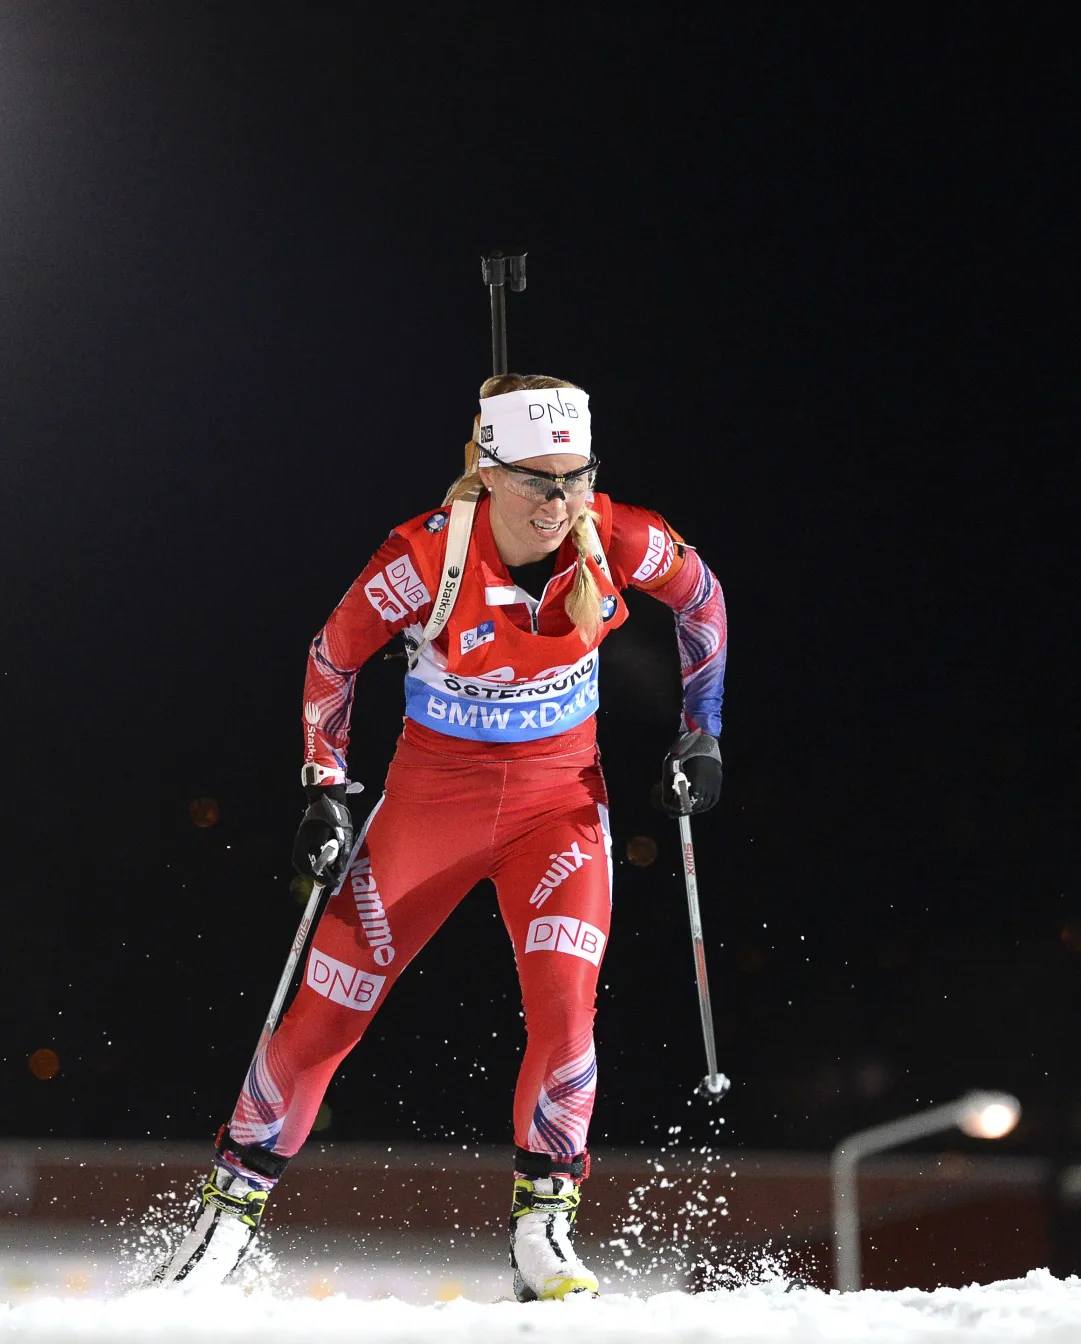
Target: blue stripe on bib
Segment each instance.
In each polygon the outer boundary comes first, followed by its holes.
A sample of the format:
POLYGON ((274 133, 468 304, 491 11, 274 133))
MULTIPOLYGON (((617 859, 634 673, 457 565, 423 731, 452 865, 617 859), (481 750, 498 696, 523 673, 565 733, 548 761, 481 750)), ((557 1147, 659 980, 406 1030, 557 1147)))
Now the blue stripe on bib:
POLYGON ((432 730, 456 737, 488 742, 519 742, 551 737, 574 728, 596 712, 598 704, 598 659, 596 650, 570 671, 549 681, 519 685, 456 677, 448 673, 428 674, 430 681, 409 673, 405 678, 406 716, 432 730))

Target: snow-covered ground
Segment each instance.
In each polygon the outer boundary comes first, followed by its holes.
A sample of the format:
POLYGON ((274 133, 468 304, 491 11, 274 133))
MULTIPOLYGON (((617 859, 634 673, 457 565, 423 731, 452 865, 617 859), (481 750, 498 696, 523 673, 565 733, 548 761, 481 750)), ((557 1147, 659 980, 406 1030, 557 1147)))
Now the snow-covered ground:
POLYGON ((829 1341, 869 1341, 893 1344, 1017 1343, 1076 1344, 1081 1338, 1081 1280, 1057 1281, 1044 1271, 1033 1271, 1025 1279, 979 1287, 886 1293, 868 1291, 846 1295, 802 1289, 786 1292, 784 1283, 690 1295, 671 1291, 643 1299, 616 1293, 595 1301, 583 1300, 522 1306, 512 1302, 479 1303, 463 1298, 432 1306, 415 1306, 393 1299, 364 1301, 340 1295, 323 1298, 281 1296, 272 1292, 225 1288, 190 1296, 150 1289, 111 1299, 52 1297, 0 1308, 0 1339, 44 1344, 152 1339, 167 1344, 218 1339, 266 1344, 413 1344, 488 1344, 521 1337, 533 1344, 607 1344, 651 1340, 772 1344, 825 1344, 829 1341))
MULTIPOLYGON (((691 1294, 675 1291, 631 1294, 623 1284, 613 1285, 601 1299, 525 1305, 480 1299, 493 1285, 478 1279, 460 1284, 446 1277, 428 1280, 434 1296, 466 1295, 421 1306, 392 1297, 367 1298, 336 1290, 343 1267, 293 1264, 250 1287, 230 1287, 193 1293, 159 1289, 95 1291, 94 1266, 81 1271, 61 1267, 62 1283, 48 1281, 49 1266, 41 1261, 35 1281, 7 1273, 0 1311, 0 1340, 48 1344, 103 1344, 116 1341, 250 1341, 255 1344, 488 1344, 520 1338, 532 1344, 612 1344, 639 1341, 813 1344, 1017 1344, 1081 1344, 1081 1279, 1056 1280, 1046 1270, 1033 1271, 1023 1279, 959 1289, 841 1294, 791 1286, 782 1278, 745 1287, 691 1294)), ((403 1276, 406 1291, 415 1291, 416 1279, 403 1276)), ((499 1269, 499 1289, 505 1289, 505 1274, 499 1269)))
MULTIPOLYGON (((1007 1282, 926 1291, 827 1293, 790 1278, 797 1271, 826 1282, 830 1266, 817 1263, 806 1244, 797 1247, 790 1264, 768 1239, 744 1241, 730 1235, 729 1206, 736 1165, 712 1147, 691 1148, 681 1161, 674 1138, 652 1164, 656 1176, 627 1184, 623 1213, 580 1230, 582 1256, 599 1274, 602 1298, 524 1305, 504 1300, 509 1288, 505 1221, 488 1214, 418 1233, 408 1217, 350 1228, 326 1218, 317 1228, 294 1218, 272 1228, 238 1285, 200 1293, 138 1287, 182 1233, 191 1212, 183 1207, 188 1177, 174 1174, 141 1213, 136 1198, 125 1215, 67 1222, 23 1215, 34 1186, 8 1179, 13 1215, 0 1222, 0 1344, 13 1340, 91 1344, 130 1340, 351 1344, 485 1344, 522 1337, 531 1344, 622 1341, 797 1343, 942 1344, 1036 1341, 1046 1344, 1081 1344, 1081 1279, 1056 1280, 1044 1269, 1007 1282)), ((400 1172, 420 1188, 449 1162, 445 1154, 408 1153, 400 1172)), ((356 1171, 378 1181, 391 1159, 346 1153, 356 1171)), ((47 1164, 38 1149, 15 1154, 9 1164, 15 1175, 47 1164)), ((52 1210, 57 1184, 36 1191, 40 1210, 52 1210)), ((60 1156, 82 1171, 95 1152, 65 1152, 60 1156)), ((126 1153, 132 1170, 147 1167, 148 1155, 126 1153)), ((487 1169, 467 1172, 465 1180, 483 1178, 487 1169)), ((97 1190, 91 1181, 84 1189, 91 1203, 97 1190)), ((986 1234, 975 1224, 964 1240, 986 1234)))
POLYGON ((646 1188, 638 1188, 621 1238, 582 1238, 583 1257, 597 1269, 603 1295, 600 1299, 523 1305, 504 1299, 510 1287, 504 1227, 488 1227, 436 1237, 367 1231, 360 1237, 292 1225, 277 1228, 240 1272, 241 1284, 200 1292, 138 1287, 186 1225, 178 1203, 167 1199, 141 1217, 94 1225, 14 1219, 0 1225, 0 1344, 101 1344, 148 1339, 168 1344, 246 1341, 258 1344, 487 1344, 520 1338, 528 1344, 635 1344, 640 1341, 813 1344, 1081 1344, 1081 1279, 1056 1280, 1044 1269, 1007 1282, 923 1291, 829 1293, 790 1280, 783 1257, 750 1251, 737 1261, 724 1241, 692 1241, 685 1217, 653 1219, 646 1188), (691 1285, 720 1285, 691 1293, 691 1285))

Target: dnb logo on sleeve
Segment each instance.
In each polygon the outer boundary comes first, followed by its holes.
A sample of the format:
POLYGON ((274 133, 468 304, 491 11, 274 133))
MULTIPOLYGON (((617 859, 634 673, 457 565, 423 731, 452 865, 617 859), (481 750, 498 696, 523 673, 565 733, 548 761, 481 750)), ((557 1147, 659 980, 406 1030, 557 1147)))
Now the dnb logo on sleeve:
POLYGON ((662 577, 672 565, 674 554, 674 545, 670 536, 661 529, 649 524, 646 554, 632 576, 634 580, 644 582, 662 577))
POLYGON ((394 621, 407 616, 410 610, 415 611, 431 600, 429 593, 416 571, 409 556, 404 555, 390 563, 365 584, 365 592, 371 605, 385 620, 394 621))
POLYGON ((460 643, 462 655, 480 646, 495 641, 494 621, 489 620, 469 630, 463 631, 460 636, 460 643))

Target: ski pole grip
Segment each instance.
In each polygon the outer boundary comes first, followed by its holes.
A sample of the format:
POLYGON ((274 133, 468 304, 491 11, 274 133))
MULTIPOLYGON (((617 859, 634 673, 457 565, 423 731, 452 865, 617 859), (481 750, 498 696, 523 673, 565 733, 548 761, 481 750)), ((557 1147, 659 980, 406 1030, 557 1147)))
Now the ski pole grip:
POLYGON ((336 860, 339 850, 339 845, 337 839, 330 839, 322 848, 313 868, 316 874, 321 876, 328 866, 336 860))

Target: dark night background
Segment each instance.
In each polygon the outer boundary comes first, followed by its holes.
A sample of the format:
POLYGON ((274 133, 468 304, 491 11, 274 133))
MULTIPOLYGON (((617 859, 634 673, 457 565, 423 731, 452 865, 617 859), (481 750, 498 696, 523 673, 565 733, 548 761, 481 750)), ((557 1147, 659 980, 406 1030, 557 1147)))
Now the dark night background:
MULTIPOLYGON (((1076 69, 1066 33, 974 6, 929 20, 918 7, 761 7, 532 12, 311 4, 7 4, 0 11, 0 463, 3 488, 3 1132, 14 1136, 210 1137, 230 1110, 299 917, 288 858, 300 806, 301 690, 308 641, 392 525, 437 503, 457 470, 491 352, 478 255, 491 244, 529 248, 529 290, 509 298, 510 367, 574 378, 591 392, 602 489, 662 511, 708 558, 727 590, 730 630, 722 805, 695 827, 722 1066, 733 1077, 724 1142, 758 1148, 826 1148, 850 1130, 983 1085, 1015 1091, 1026 1115, 1006 1148, 1065 1159, 1081 1152, 1081 995, 1073 450, 1078 438, 1076 69), (57 1051, 61 1073, 39 1082, 26 1062, 41 1047, 57 1051), (193 826, 189 803, 218 799, 218 825, 193 826)), ((668 611, 644 597, 605 648, 600 733, 612 796, 618 901, 598 1022, 601 1081, 593 1142, 654 1143, 687 1117, 703 1062, 675 827, 649 797, 678 720, 678 661, 668 611), (632 836, 660 845, 651 867, 625 861, 632 836)), ((487 885, 472 894, 393 995, 329 1092, 331 1138, 460 1136, 505 1143, 521 1036, 513 961, 487 885)), ((402 662, 373 661, 359 677, 350 768, 375 801, 400 723, 402 662)))

